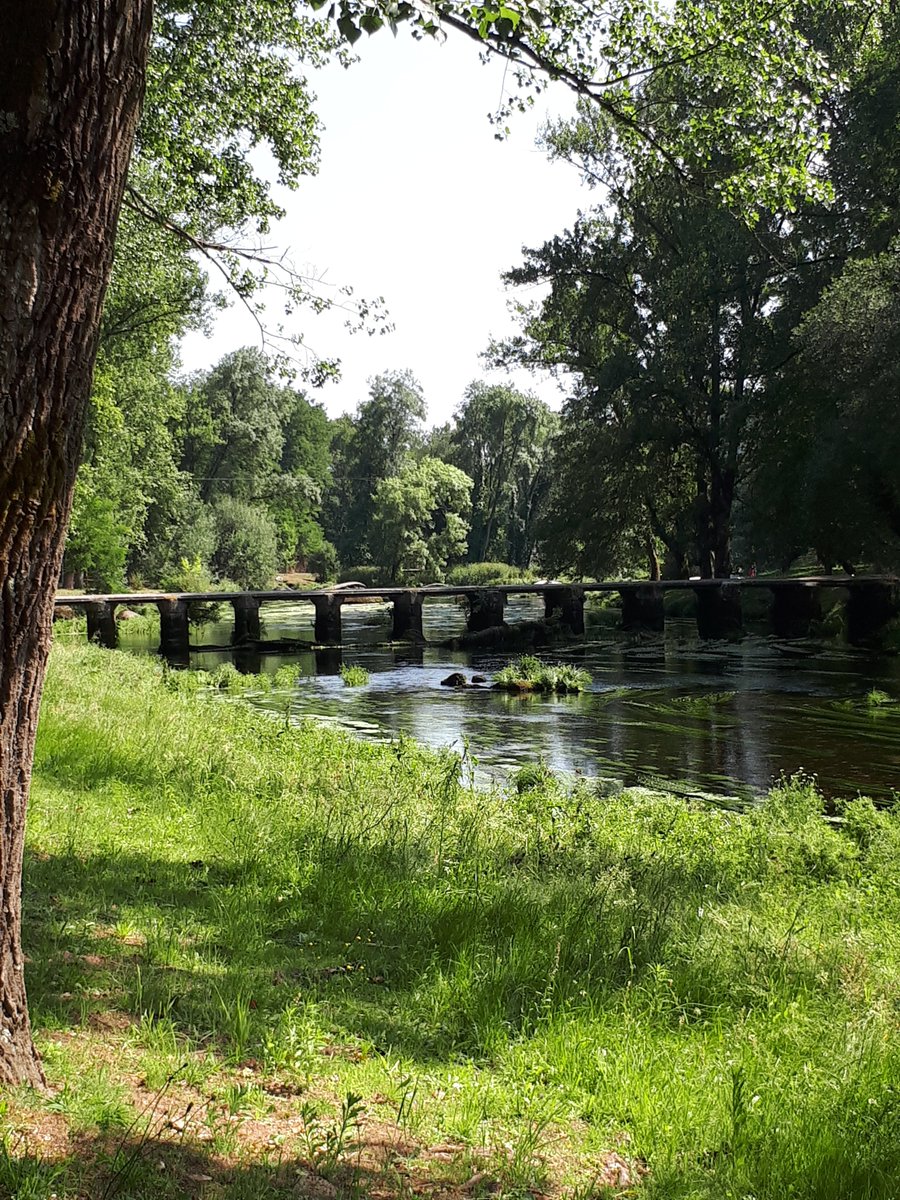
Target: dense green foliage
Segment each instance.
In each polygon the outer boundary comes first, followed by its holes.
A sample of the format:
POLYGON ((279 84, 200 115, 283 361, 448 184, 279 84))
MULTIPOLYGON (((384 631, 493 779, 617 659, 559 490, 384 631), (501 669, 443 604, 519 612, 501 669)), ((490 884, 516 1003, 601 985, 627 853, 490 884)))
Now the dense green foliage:
POLYGON ((409 372, 390 372, 370 380, 370 394, 353 416, 333 422, 332 484, 325 502, 324 524, 349 577, 361 579, 366 567, 374 567, 378 581, 395 581, 405 576, 420 583, 441 578, 447 566, 462 560, 478 561, 490 550, 524 570, 534 557, 537 527, 548 488, 545 453, 556 419, 543 402, 508 388, 473 382, 451 424, 423 433, 426 405, 421 387, 409 372))
POLYGON ((179 578, 196 572, 245 587, 269 587, 276 572, 306 569, 327 580, 342 575, 375 583, 440 581, 451 567, 476 558, 485 545, 509 557, 504 577, 520 578, 533 560, 538 525, 548 490, 547 450, 556 419, 544 403, 509 389, 472 384, 453 423, 426 437, 422 429, 427 407, 421 388, 408 371, 388 372, 371 380, 370 392, 353 416, 329 420, 321 407, 278 378, 272 363, 256 349, 235 350, 209 371, 173 385, 165 375, 174 365, 163 330, 154 375, 146 382, 127 357, 118 376, 111 365, 97 379, 90 432, 67 552, 67 572, 84 572, 100 588, 121 588, 126 575, 137 583, 171 586, 179 578), (460 467, 465 463, 475 472, 475 481, 460 467))
MULTIPOLYGON (((461 1183, 481 1169, 505 1196, 554 1186, 586 1195, 604 1154, 613 1149, 648 1172, 632 1193, 657 1200, 893 1198, 900 1145, 896 1108, 897 1042, 900 812, 848 800, 839 823, 825 821, 814 786, 799 779, 776 788, 760 807, 740 816, 643 790, 607 797, 585 780, 572 789, 541 768, 520 774, 514 788, 479 793, 460 781, 456 756, 428 754, 409 743, 362 745, 335 731, 266 719, 146 660, 75 645, 54 650, 38 742, 25 890, 28 983, 37 1033, 54 1090, 50 1117, 79 1134, 76 1159, 58 1139, 44 1162, 12 1133, 5 1139, 0 1180, 46 1177, 59 1153, 63 1170, 37 1195, 103 1194, 107 1172, 131 1156, 134 1111, 162 1105, 128 1176, 128 1193, 139 1199, 183 1195, 190 1175, 214 1174, 223 1198, 295 1195, 298 1175, 320 1161, 304 1139, 302 1107, 311 1096, 330 1125, 346 1091, 362 1096, 366 1121, 395 1121, 424 1178, 461 1183), (263 1155, 257 1129, 282 1139, 278 1155, 263 1155), (452 1145, 451 1168, 428 1156, 427 1146, 452 1145), (110 1169, 109 1137, 125 1148, 110 1169)), ((347 1154, 345 1185, 389 1194, 403 1183, 361 1167, 347 1154)), ((11 1097, 5 1128, 35 1126, 43 1101, 11 1097)))
POLYGON ((441 581, 447 564, 465 554, 472 482, 460 469, 428 456, 417 460, 410 460, 402 464, 397 474, 384 479, 379 483, 372 497, 374 517, 370 543, 377 561, 386 568, 389 580, 397 583, 405 579, 441 581))
POLYGON ((896 417, 900 385, 896 348, 900 339, 900 274, 896 252, 851 262, 802 321, 797 335, 802 352, 795 368, 787 372, 782 391, 787 394, 753 482, 749 519, 760 541, 775 560, 785 563, 812 546, 822 564, 869 562, 895 568, 900 561, 900 436, 896 417))
MULTIPOLYGON (((812 549, 825 567, 864 562, 888 569, 900 563, 896 457, 888 414, 898 397, 888 344, 900 334, 892 298, 898 217, 896 117, 900 100, 896 13, 881 3, 858 14, 847 6, 807 14, 810 43, 848 80, 820 93, 816 118, 830 142, 818 165, 835 198, 833 203, 803 203, 793 212, 760 209, 752 226, 714 200, 717 169, 729 170, 726 150, 705 176, 688 184, 677 169, 645 169, 605 113, 585 101, 576 121, 546 130, 547 151, 577 164, 588 182, 606 190, 603 204, 581 215, 572 229, 535 250, 507 277, 512 284, 550 284, 546 299, 522 310, 522 336, 494 349, 495 359, 564 370, 571 386, 553 456, 553 485, 541 552, 548 567, 585 573, 724 574, 757 560, 781 569, 812 549)), ((641 84, 644 101, 666 129, 691 123, 698 84, 695 64, 690 60, 641 84)))
POLYGON ((447 583, 454 585, 463 585, 467 584, 487 587, 520 582, 533 582, 534 576, 530 571, 504 562, 475 562, 457 565, 447 573, 447 583))
POLYGON ((374 517, 372 503, 376 488, 385 480, 396 476, 408 455, 419 443, 426 412, 425 400, 420 384, 408 371, 386 373, 371 379, 369 397, 359 405, 354 416, 335 422, 332 441, 333 481, 326 508, 326 525, 341 562, 362 564, 373 561, 370 544, 374 517))
POLYGON ((316 554, 327 563, 328 547, 319 518, 323 492, 329 479, 331 430, 325 412, 292 388, 276 380, 271 365, 260 352, 246 349, 227 355, 215 368, 175 387, 164 375, 172 366, 171 354, 160 350, 155 361, 124 359, 121 365, 103 363, 95 389, 86 463, 82 469, 66 560, 68 571, 87 571, 100 587, 121 588, 125 575, 157 585, 180 571, 180 563, 198 561, 216 576, 247 586, 269 586, 277 570, 304 563, 316 554))
MULTIPOLYGON (((751 558, 821 544, 823 555, 891 559, 892 481, 865 496, 855 484, 838 523, 856 531, 823 534, 810 514, 816 496, 847 475, 846 456, 827 449, 848 412, 790 373, 769 385, 794 353, 790 333, 847 256, 885 251, 897 227, 896 64, 889 4, 847 13, 815 0, 786 4, 765 19, 732 0, 660 10, 623 0, 603 10, 564 2, 494 5, 340 0, 333 25, 313 19, 291 4, 244 0, 233 9, 194 0, 158 6, 146 102, 119 241, 86 451, 68 549, 67 572, 110 587, 128 577, 151 582, 194 559, 233 575, 212 509, 221 497, 252 506, 256 531, 271 521, 277 548, 253 573, 311 565, 325 577, 354 562, 396 572, 375 547, 373 496, 384 480, 398 477, 403 453, 427 454, 461 468, 473 481, 467 560, 497 557, 526 569, 533 561, 551 477, 556 488, 541 555, 548 566, 592 573, 635 568, 728 573, 734 524, 751 558), (497 114, 526 100, 539 71, 550 71, 583 95, 581 124, 548 135, 554 153, 579 158, 587 174, 612 188, 604 212, 586 215, 573 234, 533 254, 519 279, 556 279, 548 306, 526 324, 527 358, 568 366, 580 381, 564 417, 554 467, 547 449, 556 423, 542 404, 505 388, 473 383, 449 429, 422 437, 422 389, 403 371, 379 376, 358 412, 323 437, 324 416, 274 379, 261 360, 229 397, 227 375, 240 376, 241 354, 182 388, 173 388, 174 340, 219 302, 196 257, 253 308, 262 282, 279 281, 291 307, 332 303, 282 262, 268 261, 252 242, 281 211, 247 147, 266 146, 279 182, 293 187, 318 161, 318 126, 302 71, 344 53, 342 43, 404 21, 420 35, 447 29, 486 39, 509 56, 523 91, 497 114), (783 396, 798 388, 825 430, 816 463, 787 462, 783 396), (804 477, 807 497, 788 530, 773 473, 804 477), (709 205, 710 195, 737 204, 741 218, 709 205), (786 221, 784 200, 802 207, 786 221), (668 334, 645 344, 650 327, 668 334)), ((362 303, 360 320, 379 320, 376 309, 362 303)), ((319 377, 334 365, 309 363, 319 377)))
POLYGON ((507 387, 474 382, 468 389, 449 431, 449 458, 472 479, 472 520, 467 553, 470 561, 485 562, 496 556, 526 569, 534 557, 538 519, 550 484, 548 447, 556 425, 555 417, 540 400, 507 387))
MULTIPOLYGON (((158 10, 148 95, 120 237, 65 571, 109 588, 126 578, 152 583, 197 558, 215 575, 269 580, 275 571, 309 567, 326 578, 356 563, 394 580, 417 561, 433 576, 461 557, 577 573, 721 574, 754 561, 781 568, 811 549, 826 567, 864 562, 889 568, 900 561, 894 445, 877 435, 897 391, 882 352, 898 334, 890 296, 894 239, 900 229, 896 14, 885 0, 861 10, 809 0, 783 5, 765 21, 731 0, 656 12, 643 3, 619 0, 601 15, 582 5, 387 4, 340 0, 336 26, 313 20, 288 3, 245 2, 226 20, 221 6, 195 1, 158 10), (318 129, 302 71, 343 53, 342 43, 396 21, 433 34, 436 21, 504 48, 527 94, 531 68, 551 69, 583 95, 578 121, 546 131, 549 153, 577 162, 588 181, 607 189, 604 201, 562 236, 529 253, 511 282, 551 284, 547 299, 523 313, 523 337, 494 351, 502 359, 564 369, 573 383, 560 423, 539 401, 506 387, 472 383, 450 425, 424 433, 425 397, 408 371, 377 376, 355 415, 334 422, 277 376, 277 361, 241 350, 201 378, 173 386, 176 338, 221 303, 197 262, 208 264, 253 308, 260 284, 276 277, 292 306, 331 304, 302 278, 254 250, 252 240, 281 212, 247 147, 266 145, 280 182, 292 186, 317 167, 318 129), (472 479, 467 548, 460 554, 456 535, 432 563, 422 549, 430 535, 412 533, 406 550, 388 534, 413 455, 450 463, 472 479), (262 550, 249 570, 218 504, 241 503, 262 550), (600 57, 614 73, 601 84, 600 57)), ((362 304, 361 320, 378 320, 376 310, 362 304)))

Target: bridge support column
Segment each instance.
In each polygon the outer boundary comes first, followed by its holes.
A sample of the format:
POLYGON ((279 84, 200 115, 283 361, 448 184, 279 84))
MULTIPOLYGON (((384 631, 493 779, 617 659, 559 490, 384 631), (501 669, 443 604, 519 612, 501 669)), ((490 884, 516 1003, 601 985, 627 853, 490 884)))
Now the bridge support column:
POLYGON ((311 597, 315 610, 314 638, 316 643, 326 645, 340 645, 342 640, 341 615, 342 597, 337 594, 311 597))
POLYGON ((342 655, 342 648, 338 646, 317 647, 314 651, 315 666, 317 675, 335 676, 340 674, 340 670, 343 662, 342 655))
POLYGON ((634 587, 618 589, 622 602, 622 626, 623 630, 638 631, 645 630, 662 633, 665 621, 663 591, 651 585, 639 585, 634 587))
POLYGON ((258 645, 249 642, 242 645, 236 645, 232 653, 232 657, 235 667, 241 674, 252 675, 259 675, 262 670, 262 653, 258 645))
POLYGON ((469 631, 478 632, 504 624, 503 618, 505 603, 505 594, 497 589, 480 589, 466 594, 469 609, 467 623, 469 631))
POLYGON ((885 627, 890 621, 900 616, 900 588, 897 584, 868 582, 854 583, 851 579, 848 583, 847 616, 847 640, 854 645, 864 645, 877 642, 885 627))
POLYGON ((545 609, 545 619, 549 620, 558 614, 560 623, 572 633, 578 635, 583 634, 585 629, 584 618, 584 593, 580 587, 562 587, 544 591, 545 609))
POLYGON ((163 599, 156 602, 160 614, 161 632, 161 641, 160 650, 164 655, 181 657, 186 656, 189 650, 189 635, 188 604, 186 600, 172 599, 163 599))
POLYGON ((392 640, 424 641, 423 618, 423 595, 417 591, 407 591, 394 596, 392 608, 392 640))
POLYGON ((742 632, 742 610, 739 586, 724 582, 708 584, 694 589, 697 599, 697 619, 698 631, 701 638, 711 639, 734 638, 742 632))
POLYGON ((234 613, 234 625, 232 635, 232 644, 238 644, 251 641, 259 641, 261 636, 260 615, 260 601, 251 595, 245 595, 232 599, 234 613))
POLYGON ((97 642, 105 648, 116 649, 118 642, 118 629, 115 617, 115 605, 107 601, 97 601, 86 604, 87 628, 88 640, 97 642))
POLYGON ((821 619, 822 613, 820 590, 812 584, 792 584, 772 588, 772 603, 770 615, 772 629, 777 636, 785 638, 799 638, 808 637, 812 621, 821 619))

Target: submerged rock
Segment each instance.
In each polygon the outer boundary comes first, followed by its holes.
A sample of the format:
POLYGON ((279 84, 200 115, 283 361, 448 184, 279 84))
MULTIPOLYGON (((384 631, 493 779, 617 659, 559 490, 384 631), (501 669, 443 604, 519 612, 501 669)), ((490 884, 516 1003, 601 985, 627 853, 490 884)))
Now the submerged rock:
POLYGON ((512 625, 504 624, 477 631, 467 631, 443 644, 452 649, 478 647, 503 648, 518 650, 544 646, 553 642, 567 640, 568 634, 558 622, 539 619, 522 621, 512 625))
POLYGON ((488 682, 487 677, 480 674, 472 675, 471 684, 480 684, 488 682))
POLYGON ((459 672, 454 672, 441 681, 441 686, 461 688, 467 687, 468 683, 465 676, 459 672))

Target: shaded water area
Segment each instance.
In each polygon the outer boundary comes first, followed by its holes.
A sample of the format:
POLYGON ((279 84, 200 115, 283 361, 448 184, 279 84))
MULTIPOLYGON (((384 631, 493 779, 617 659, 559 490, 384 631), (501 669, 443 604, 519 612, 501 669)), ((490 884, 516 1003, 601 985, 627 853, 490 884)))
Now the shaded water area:
MULTIPOLYGON (((456 690, 439 684, 450 671, 490 675, 511 660, 508 652, 444 649, 435 644, 463 633, 466 611, 458 601, 436 598, 425 603, 426 647, 389 646, 390 607, 378 604, 344 604, 342 650, 314 650, 310 604, 263 605, 264 638, 295 641, 290 651, 195 649, 190 666, 211 670, 224 661, 234 661, 240 670, 271 672, 295 662, 299 675, 294 689, 244 695, 246 700, 267 710, 334 724, 367 739, 384 740, 406 735, 432 747, 466 748, 483 779, 541 759, 553 770, 620 780, 626 784, 651 783, 749 801, 782 773, 810 772, 828 796, 866 794, 885 799, 900 788, 900 706, 867 706, 866 694, 874 688, 900 700, 900 657, 853 651, 837 641, 783 643, 758 630, 733 643, 699 641, 692 620, 668 620, 665 634, 632 636, 589 620, 584 639, 540 653, 551 661, 569 661, 590 671, 592 689, 577 697, 513 696, 484 687, 456 690), (371 681, 358 689, 345 686, 338 675, 341 663, 366 667, 371 681)), ((196 646, 228 643, 231 633, 230 606, 225 606, 223 621, 193 631, 196 646)), ((512 599, 505 614, 509 623, 542 616, 542 601, 528 596, 512 599)), ((148 639, 142 647, 123 625, 122 648, 155 649, 148 639)))

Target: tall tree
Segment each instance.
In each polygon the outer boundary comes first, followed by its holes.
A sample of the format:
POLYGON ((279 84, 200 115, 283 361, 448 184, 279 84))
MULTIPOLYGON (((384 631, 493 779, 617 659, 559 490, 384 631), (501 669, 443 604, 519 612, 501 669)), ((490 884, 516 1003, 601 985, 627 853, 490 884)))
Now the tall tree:
POLYGON ((125 570, 139 567, 146 554, 146 523, 150 510, 181 489, 171 425, 181 412, 181 395, 170 379, 177 362, 173 342, 188 329, 200 325, 208 308, 203 277, 182 239, 127 209, 119 228, 113 273, 104 309, 93 388, 64 562, 66 573, 88 570, 102 589, 120 590, 125 570))
POLYGON ((354 417, 335 424, 333 483, 327 500, 325 516, 326 531, 344 564, 363 564, 371 560, 369 541, 372 531, 372 496, 381 481, 398 473, 406 455, 420 444, 426 405, 421 386, 409 371, 392 371, 369 379, 369 398, 360 404, 354 417))
MULTIPOLYGON (((578 395, 569 412, 594 423, 593 457, 607 468, 605 501, 610 501, 608 484, 617 480, 621 498, 613 510, 633 506, 622 531, 644 524, 639 539, 652 535, 675 542, 687 508, 692 514, 691 556, 704 576, 730 574, 732 511, 745 462, 744 452, 763 387, 791 355, 790 330, 794 320, 785 310, 782 285, 788 260, 797 258, 791 227, 778 217, 763 217, 753 230, 723 209, 689 194, 670 171, 637 180, 617 195, 613 211, 582 217, 573 231, 528 254, 525 266, 507 276, 514 283, 550 282, 550 295, 525 317, 525 336, 507 348, 509 358, 568 368, 574 374, 578 395), (671 511, 669 528, 655 495, 677 459, 687 491, 671 511)), ((555 131, 558 145, 574 138, 596 172, 615 175, 619 157, 585 113, 579 126, 555 131)), ((557 489, 576 495, 572 471, 590 471, 590 464, 582 457, 558 461, 557 489)), ((601 539, 608 534, 608 521, 596 529, 601 539)))
MULTIPOLYGON (((0 835, 0 987, 0 1082, 41 1081, 41 1071, 30 1037, 20 936, 20 884, 25 814, 39 699, 49 644, 53 588, 58 575, 116 230, 149 71, 149 100, 139 151, 167 177, 165 192, 186 216, 195 202, 213 214, 200 225, 207 247, 211 230, 241 228, 254 213, 264 222, 276 209, 265 186, 254 175, 244 150, 261 142, 272 148, 283 183, 293 183, 313 159, 311 109, 295 63, 309 56, 316 38, 288 0, 159 0, 155 41, 151 0, 47 0, 23 7, 19 0, 0 0, 0 329, 0 556, 6 575, 0 601, 0 791, 3 801, 0 835)), ((715 143, 718 130, 749 149, 731 192, 747 196, 756 182, 772 193, 800 174, 810 145, 808 82, 821 77, 822 64, 808 57, 789 2, 763 22, 739 0, 679 7, 660 20, 651 9, 624 3, 612 15, 591 6, 552 2, 477 4, 430 0, 334 0, 342 36, 354 39, 362 31, 406 16, 427 33, 443 18, 473 36, 494 38, 525 67, 548 68, 616 113, 630 130, 640 129, 628 85, 635 72, 700 48, 727 86, 721 102, 695 123, 694 140, 701 159, 715 143), (742 104, 749 136, 718 118, 742 104), (737 38, 746 30, 754 30, 754 53, 748 54, 737 38), (597 52, 613 66, 600 74, 597 52)), ((646 129, 642 145, 671 156, 688 146, 666 148, 646 129)), ((144 211, 146 199, 134 192, 128 201, 144 211)), ((315 53, 326 53, 327 37, 320 35, 315 53)))
POLYGON ((541 505, 549 486, 548 442, 555 427, 555 417, 541 400, 506 386, 472 382, 456 415, 452 436, 451 460, 473 479, 472 524, 469 539, 469 559, 482 562, 492 557, 528 567, 535 541, 535 533, 541 505))
POLYGON ((799 354, 772 401, 773 415, 750 488, 751 534, 758 552, 784 566, 811 547, 827 572, 839 564, 850 570, 861 561, 894 570, 900 562, 900 428, 896 415, 900 396, 900 365, 896 351, 900 340, 900 256, 898 251, 851 262, 802 321, 797 336, 799 354))
POLYGON ((373 518, 371 539, 373 559, 386 572, 391 582, 441 580, 446 567, 464 555, 467 540, 472 480, 457 467, 427 456, 417 460, 411 457, 401 464, 398 473, 380 480, 372 497, 373 518))

